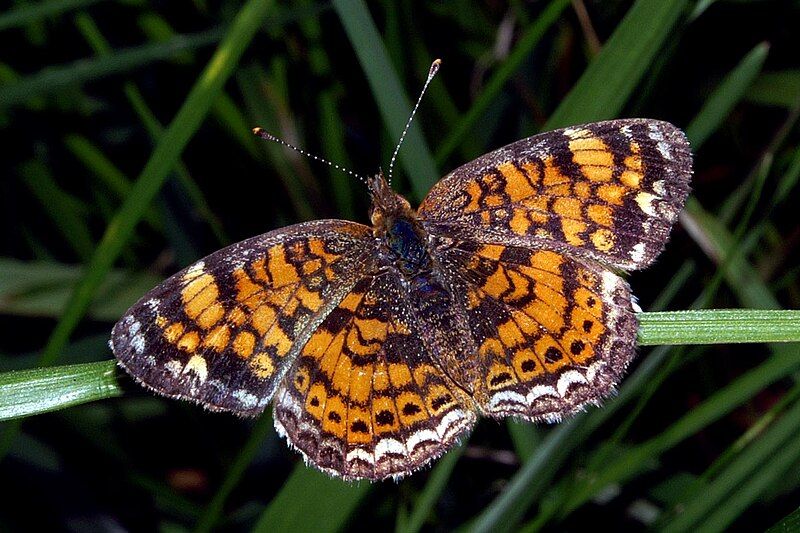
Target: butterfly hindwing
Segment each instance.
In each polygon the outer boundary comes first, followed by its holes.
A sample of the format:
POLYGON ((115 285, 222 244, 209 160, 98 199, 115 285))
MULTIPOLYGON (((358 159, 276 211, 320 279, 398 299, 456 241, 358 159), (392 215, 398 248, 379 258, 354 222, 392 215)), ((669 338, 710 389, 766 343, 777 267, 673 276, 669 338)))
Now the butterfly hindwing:
POLYGON ((419 329, 411 311, 404 303, 404 292, 397 277, 389 273, 363 277, 319 326, 299 355, 296 363, 275 396, 275 426, 314 466, 349 479, 399 477, 414 470, 448 450, 475 423, 476 415, 472 401, 443 372, 435 351, 423 344, 419 329))
POLYGON ((556 421, 577 411, 589 403, 597 404, 611 393, 636 353, 636 323, 628 284, 615 274, 593 262, 580 261, 551 250, 478 243, 466 239, 450 247, 438 257, 452 277, 453 293, 461 295, 477 352, 476 357, 482 369, 481 380, 474 387, 481 412, 492 417, 518 416, 535 421, 556 421))

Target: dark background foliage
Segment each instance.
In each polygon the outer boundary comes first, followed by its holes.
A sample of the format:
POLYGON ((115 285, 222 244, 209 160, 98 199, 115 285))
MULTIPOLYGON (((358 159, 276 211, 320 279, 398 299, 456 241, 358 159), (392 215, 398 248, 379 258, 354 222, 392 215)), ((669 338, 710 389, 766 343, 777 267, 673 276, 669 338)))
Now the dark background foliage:
MULTIPOLYGON (((186 146, 174 144, 178 159, 130 238, 125 237, 112 270, 63 348, 50 337, 75 283, 97 266, 96 247, 122 215, 149 158, 244 3, 200 0, 171 2, 42 0, 10 2, 0 14, 0 115, 2 142, 0 201, 0 370, 33 368, 49 339, 47 363, 69 364, 110 358, 107 332, 123 311, 158 280, 228 243, 303 220, 336 216, 366 223, 368 200, 364 185, 344 174, 252 137, 249 129, 260 124, 283 139, 365 175, 387 165, 403 122, 434 58, 443 58, 443 67, 424 100, 399 165, 396 187, 416 203, 441 174, 491 149, 555 126, 621 116, 643 116, 668 120, 686 129, 696 149, 694 195, 661 260, 630 280, 644 310, 703 308, 797 308, 800 303, 797 262, 800 239, 794 188, 800 173, 800 138, 796 124, 800 107, 800 3, 793 1, 631 1, 399 2, 282 2, 272 4, 226 84, 186 146), (384 85, 396 77, 402 92, 384 85)), ((795 373, 800 366, 798 344, 644 349, 617 399, 554 428, 482 421, 464 447, 404 481, 348 486, 304 467, 271 428, 268 414, 257 422, 208 413, 194 406, 155 398, 120 376, 124 396, 2 425, 0 529, 141 530, 341 529, 370 526, 402 530, 466 528, 579 530, 601 524, 610 528, 674 530, 766 529, 793 512, 800 501, 800 396, 795 373)))

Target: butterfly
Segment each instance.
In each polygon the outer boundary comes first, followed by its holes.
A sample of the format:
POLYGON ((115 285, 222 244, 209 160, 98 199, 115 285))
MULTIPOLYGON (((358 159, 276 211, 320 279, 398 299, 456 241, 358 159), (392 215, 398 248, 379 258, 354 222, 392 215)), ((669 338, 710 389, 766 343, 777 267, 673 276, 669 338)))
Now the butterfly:
POLYGON ((689 192, 693 161, 686 135, 669 123, 647 119, 623 119, 580 125, 523 139, 462 165, 439 181, 416 210, 392 189, 381 172, 368 180, 371 226, 343 220, 320 220, 281 228, 222 249, 173 275, 131 307, 113 328, 111 346, 120 366, 142 385, 167 397, 191 400, 210 410, 257 416, 272 402, 275 428, 311 465, 341 478, 375 480, 406 475, 445 452, 471 431, 479 416, 556 422, 602 400, 613 392, 636 353, 637 308, 629 286, 618 272, 645 268, 660 254, 689 192))

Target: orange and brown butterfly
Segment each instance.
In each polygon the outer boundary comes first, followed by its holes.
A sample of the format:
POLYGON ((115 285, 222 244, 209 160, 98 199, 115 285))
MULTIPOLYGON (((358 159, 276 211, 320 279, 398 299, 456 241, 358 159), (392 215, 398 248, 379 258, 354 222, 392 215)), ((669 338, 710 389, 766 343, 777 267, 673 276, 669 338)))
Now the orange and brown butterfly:
POLYGON ((555 422, 611 395, 636 352, 636 306, 628 284, 617 272, 646 268, 661 251, 689 191, 691 156, 685 134, 669 123, 646 119, 625 119, 581 125, 533 136, 491 152, 453 171, 436 184, 416 211, 391 188, 381 173, 368 180, 372 227, 348 221, 324 220, 285 227, 227 247, 175 274, 143 297, 115 325, 110 344, 121 366, 143 385, 165 396, 195 401, 210 410, 256 416, 273 401, 275 428, 314 466, 342 478, 375 480, 406 475, 442 454, 467 435, 480 416, 555 422))

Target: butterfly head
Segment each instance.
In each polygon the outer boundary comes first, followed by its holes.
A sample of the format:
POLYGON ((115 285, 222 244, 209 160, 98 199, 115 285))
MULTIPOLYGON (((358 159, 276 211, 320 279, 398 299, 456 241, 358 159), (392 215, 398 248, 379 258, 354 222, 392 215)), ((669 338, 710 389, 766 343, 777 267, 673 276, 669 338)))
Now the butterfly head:
POLYGON ((372 202, 370 213, 370 218, 373 225, 376 235, 380 235, 385 234, 387 226, 391 225, 397 218, 416 219, 414 212, 406 199, 392 190, 383 173, 379 172, 368 179, 368 185, 372 202))

